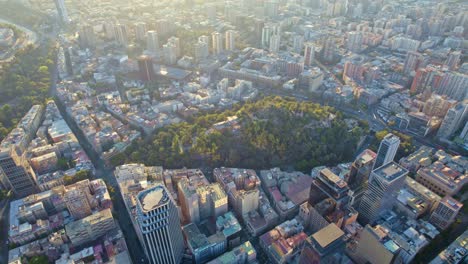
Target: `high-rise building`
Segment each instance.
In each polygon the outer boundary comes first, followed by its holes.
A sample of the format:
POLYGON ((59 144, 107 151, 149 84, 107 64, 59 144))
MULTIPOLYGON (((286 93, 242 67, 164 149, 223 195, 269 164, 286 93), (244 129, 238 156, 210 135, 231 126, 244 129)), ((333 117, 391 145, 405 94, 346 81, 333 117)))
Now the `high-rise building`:
POLYGON ((446 116, 448 110, 457 104, 456 100, 447 99, 446 96, 436 95, 438 94, 432 94, 431 96, 424 104, 422 112, 428 116, 434 116, 442 118, 446 116))
POLYGON ((114 23, 112 22, 106 22, 104 25, 104 29, 106 38, 110 40, 112 40, 116 39, 116 28, 114 23))
POLYGON ((208 57, 209 55, 209 48, 208 43, 204 42, 199 40, 194 46, 195 53, 194 51, 196 61, 200 61, 208 57))
POLYGON ((93 48, 95 45, 95 35, 93 27, 90 25, 83 25, 80 30, 79 33, 79 37, 80 45, 83 47, 89 48, 93 48))
POLYGON ((271 37, 274 35, 280 35, 280 29, 278 25, 277 24, 269 23, 267 24, 265 24, 262 30, 261 42, 261 46, 264 48, 269 48, 270 44, 271 37))
POLYGON ((222 52, 223 48, 223 46, 222 35, 218 32, 213 32, 212 35, 212 42, 213 54, 218 55, 222 52))
POLYGON ((64 49, 64 54, 65 64, 68 77, 69 76, 73 76, 73 65, 71 57, 71 53, 72 49, 71 47, 64 49))
POLYGON ((232 51, 236 49, 236 43, 235 41, 237 32, 233 30, 227 30, 225 34, 225 49, 229 51, 232 51))
POLYGON ((116 38, 117 41, 119 45, 126 47, 128 44, 128 36, 127 29, 126 25, 122 24, 117 24, 115 28, 116 38))
POLYGON ((143 43, 145 40, 145 35, 147 31, 147 28, 146 23, 142 22, 139 22, 135 24, 135 35, 137 42, 143 43))
POLYGON ((392 240, 388 239, 390 231, 381 226, 371 227, 370 225, 366 225, 361 234, 359 240, 356 250, 356 255, 362 259, 362 263, 370 263, 389 264, 394 263, 399 253, 400 249, 392 240))
POLYGON ((58 14, 60 18, 63 23, 68 23, 69 21, 68 13, 65 4, 65 0, 54 0, 58 14))
POLYGON ((381 142, 378 150, 377 155, 373 168, 374 170, 393 161, 394 159, 400 144, 400 138, 390 133, 385 136, 381 142))
POLYGON ((347 45, 347 49, 353 52, 354 52, 358 53, 362 51, 363 37, 363 33, 358 31, 353 31, 348 33, 347 45))
POLYGON ((404 64, 403 71, 405 74, 409 75, 416 71, 420 66, 423 61, 423 57, 420 53, 412 51, 411 51, 407 53, 404 64))
POLYGON ((302 50, 304 46, 304 37, 301 35, 294 35, 293 38, 293 51, 299 54, 302 53, 302 50))
POLYGON ((176 50, 176 46, 171 43, 168 43, 164 45, 163 46, 164 60, 166 64, 168 64, 172 65, 176 64, 177 60, 176 50))
POLYGON ((315 47, 313 43, 308 42, 306 43, 305 44, 304 59, 304 63, 306 66, 310 66, 313 64, 315 55, 315 47))
POLYGON ((368 183, 367 189, 364 194, 359 209, 359 219, 362 225, 372 223, 377 220, 379 216, 383 211, 392 209, 393 206, 397 200, 398 191, 404 186, 407 173, 408 175, 408 170, 407 170, 396 163, 392 161, 372 171, 368 183))
POLYGON ((431 91, 437 88, 442 78, 443 74, 435 67, 431 65, 427 66, 429 67, 418 69, 412 83, 410 90, 412 94, 416 94, 423 93, 427 90, 431 90, 431 91))
POLYGON ((146 35, 147 41, 147 50, 153 53, 157 52, 159 49, 159 40, 158 33, 155 31, 148 31, 146 35))
POLYGON ((279 1, 277 0, 269 0, 264 2, 264 12, 265 16, 269 17, 273 17, 278 15, 279 1))
POLYGON ((280 35, 273 35, 270 39, 270 43, 269 48, 270 52, 274 53, 278 53, 280 49, 280 45, 281 39, 280 35))
POLYGON ((437 134, 438 138, 445 138, 445 139, 449 138, 456 132, 460 129, 460 127, 465 125, 468 117, 468 104, 464 102, 461 102, 454 107, 450 108, 447 113, 441 125, 437 134))
POLYGON ((445 63, 449 68, 451 70, 455 70, 457 69, 459 64, 461 60, 461 51, 454 51, 450 53, 445 63))
POLYGON ((180 58, 182 54, 181 52, 181 48, 180 39, 176 37, 173 36, 168 39, 168 44, 172 44, 174 46, 175 52, 177 58, 180 58))
POLYGON ((328 37, 325 41, 323 46, 322 53, 322 57, 325 62, 331 62, 335 59, 336 47, 337 49, 335 41, 332 37, 328 37))
POLYGON ((22 166, 20 159, 14 150, 2 150, 0 153, 0 189, 12 190, 15 195, 22 197, 35 193, 37 189, 37 185, 34 171, 30 168, 22 166))
POLYGON ((140 76, 141 79, 145 81, 151 81, 155 79, 155 75, 154 70, 153 63, 150 57, 148 56, 140 56, 138 59, 138 64, 140 76))
POLYGON ((164 185, 158 185, 157 186, 144 190, 137 195, 137 210, 139 229, 137 233, 140 239, 150 263, 155 264, 163 263, 168 264, 179 264, 182 258, 185 246, 179 219, 178 211, 176 203, 164 185))
POLYGON ((325 168, 320 171, 319 174, 312 182, 309 194, 309 198, 308 202, 313 206, 325 199, 329 198, 333 199, 335 203, 339 206, 346 206, 349 200, 348 192, 349 190, 347 183, 329 169, 325 168))

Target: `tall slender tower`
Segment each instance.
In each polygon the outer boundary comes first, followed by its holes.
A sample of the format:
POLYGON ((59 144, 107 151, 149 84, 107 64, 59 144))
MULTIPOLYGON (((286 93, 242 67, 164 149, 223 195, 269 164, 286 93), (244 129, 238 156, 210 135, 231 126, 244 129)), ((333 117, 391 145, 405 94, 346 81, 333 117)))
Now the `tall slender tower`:
POLYGON ((400 144, 400 138, 390 133, 384 137, 384 138, 380 144, 377 154, 376 160, 374 164, 373 169, 374 170, 393 161, 397 152, 398 148, 400 144))
POLYGON ((59 16, 62 21, 62 22, 66 23, 70 22, 69 21, 68 13, 65 6, 64 0, 55 0, 55 3, 58 13, 59 16))
POLYGON ((139 236, 150 263, 155 264, 163 263, 168 264, 179 264, 182 258, 184 249, 184 242, 178 212, 175 202, 164 185, 159 185, 141 192, 137 196, 137 212, 138 222, 141 234, 139 236))
POLYGON ((215 55, 219 55, 222 52, 223 48, 223 43, 221 34, 218 32, 213 32, 212 35, 212 44, 213 52, 215 55))
POLYGON ((157 52, 159 48, 159 40, 158 33, 155 31, 148 31, 147 34, 147 50, 154 53, 155 52, 157 52))

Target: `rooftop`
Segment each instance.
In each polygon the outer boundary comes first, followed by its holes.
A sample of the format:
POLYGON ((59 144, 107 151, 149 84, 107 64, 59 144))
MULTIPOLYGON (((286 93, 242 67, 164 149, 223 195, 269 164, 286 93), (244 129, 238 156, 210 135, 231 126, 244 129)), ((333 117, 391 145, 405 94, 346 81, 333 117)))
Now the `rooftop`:
POLYGON ((144 191, 138 194, 138 198, 142 208, 145 211, 150 211, 156 208, 161 205, 166 203, 169 199, 168 193, 165 188, 161 185, 152 188, 144 191))
POLYGON ((373 173, 380 177, 381 177, 390 182, 393 181, 398 178, 404 176, 408 174, 408 170, 402 167, 396 163, 395 162, 391 162, 373 171, 373 173))
POLYGON ((335 241, 341 238, 344 234, 344 232, 333 223, 332 223, 312 235, 312 237, 323 249, 335 241))

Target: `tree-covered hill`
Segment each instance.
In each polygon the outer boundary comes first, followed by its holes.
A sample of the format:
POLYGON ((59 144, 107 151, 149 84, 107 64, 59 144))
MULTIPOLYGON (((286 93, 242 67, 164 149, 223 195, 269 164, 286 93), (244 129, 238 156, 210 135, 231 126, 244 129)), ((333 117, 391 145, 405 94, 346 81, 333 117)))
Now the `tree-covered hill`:
MULTIPOLYGON (((351 160, 358 141, 363 132, 363 128, 357 127, 349 129, 344 121, 342 114, 330 107, 324 107, 317 104, 306 102, 298 102, 292 98, 267 97, 255 102, 247 103, 235 109, 215 114, 208 114, 198 117, 190 124, 186 122, 168 126, 157 131, 150 142, 135 144, 127 151, 127 161, 140 162, 150 165, 162 165, 169 168, 174 167, 187 167, 222 166, 245 167, 258 169, 278 166, 307 171, 317 165, 335 164, 344 160, 351 160), (233 116, 238 116, 237 122, 232 126, 222 129, 214 124, 224 121, 233 116)), ((123 163, 124 155, 115 157, 113 163, 123 163)))

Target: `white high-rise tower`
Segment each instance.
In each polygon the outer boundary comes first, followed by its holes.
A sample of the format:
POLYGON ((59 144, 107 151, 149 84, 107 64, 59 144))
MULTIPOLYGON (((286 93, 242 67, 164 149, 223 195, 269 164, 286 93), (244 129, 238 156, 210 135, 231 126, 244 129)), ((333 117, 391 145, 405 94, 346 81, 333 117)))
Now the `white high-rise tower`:
POLYGON ((175 202, 164 185, 159 185, 141 192, 137 196, 138 200, 137 205, 137 216, 140 232, 139 236, 150 263, 155 264, 163 263, 168 264, 179 264, 183 256, 184 246, 184 241, 180 224, 178 212, 175 202))

